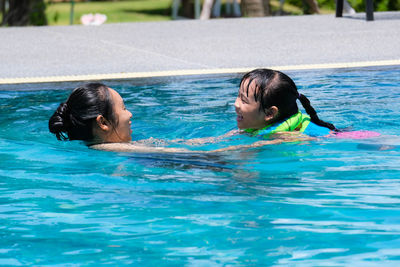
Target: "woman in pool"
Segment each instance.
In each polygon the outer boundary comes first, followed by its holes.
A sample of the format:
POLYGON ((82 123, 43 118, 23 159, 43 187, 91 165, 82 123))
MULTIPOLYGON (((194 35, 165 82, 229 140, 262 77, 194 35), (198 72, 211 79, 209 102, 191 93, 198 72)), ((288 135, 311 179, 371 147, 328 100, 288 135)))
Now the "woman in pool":
POLYGON ((114 90, 101 83, 89 83, 74 89, 65 103, 61 103, 49 120, 49 129, 51 133, 55 134, 58 140, 82 140, 89 146, 96 149, 116 151, 149 152, 185 152, 181 149, 149 146, 138 142, 131 142, 131 125, 132 113, 127 110, 120 95, 114 90))

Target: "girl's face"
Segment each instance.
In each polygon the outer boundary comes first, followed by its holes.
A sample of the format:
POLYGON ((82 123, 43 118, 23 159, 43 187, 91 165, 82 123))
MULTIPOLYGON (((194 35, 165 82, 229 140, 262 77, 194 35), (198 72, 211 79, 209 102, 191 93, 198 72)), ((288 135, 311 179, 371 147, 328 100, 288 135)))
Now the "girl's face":
POLYGON ((115 125, 113 130, 111 130, 107 138, 107 142, 131 142, 131 136, 132 132, 131 127, 131 123, 132 113, 125 108, 124 102, 122 98, 119 93, 114 90, 109 88, 113 105, 114 115, 117 121, 117 125, 115 125))
POLYGON ((248 93, 247 95, 247 90, 248 80, 245 80, 239 89, 238 95, 235 102, 235 110, 237 114, 237 124, 239 129, 260 129, 264 128, 267 124, 267 117, 263 110, 260 107, 260 102, 256 102, 254 95, 256 88, 254 80, 250 85, 248 93))

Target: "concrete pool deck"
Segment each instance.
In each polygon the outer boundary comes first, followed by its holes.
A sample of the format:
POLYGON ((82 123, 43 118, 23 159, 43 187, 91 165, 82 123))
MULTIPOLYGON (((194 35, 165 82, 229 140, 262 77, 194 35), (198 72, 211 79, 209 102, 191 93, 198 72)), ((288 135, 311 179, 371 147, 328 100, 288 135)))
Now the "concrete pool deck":
POLYGON ((101 80, 146 77, 227 73, 243 72, 258 67, 268 67, 284 70, 375 66, 388 65, 400 65, 400 12, 375 13, 375 21, 365 22, 365 13, 336 19, 333 15, 288 16, 256 18, 217 19, 205 21, 187 20, 164 22, 109 24, 98 26, 63 26, 41 27, 0 28, 0 84, 9 84, 68 81, 101 80))

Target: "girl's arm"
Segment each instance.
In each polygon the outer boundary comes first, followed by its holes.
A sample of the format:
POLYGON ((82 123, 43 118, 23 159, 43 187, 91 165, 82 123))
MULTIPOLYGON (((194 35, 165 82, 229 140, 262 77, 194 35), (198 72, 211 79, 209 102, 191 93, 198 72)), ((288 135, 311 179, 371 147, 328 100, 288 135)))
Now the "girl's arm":
POLYGON ((247 148, 252 148, 259 147, 267 145, 285 143, 290 142, 294 142, 309 141, 317 139, 306 135, 300 134, 296 132, 282 132, 280 133, 276 133, 273 135, 274 139, 268 140, 263 140, 247 145, 239 145, 231 146, 215 150, 208 152, 222 152, 235 150, 247 148))
POLYGON ((282 141, 277 139, 275 140, 271 140, 259 141, 249 145, 239 145, 231 146, 223 148, 210 151, 207 151, 208 153, 221 152, 236 150, 240 149, 249 148, 259 147, 272 144, 277 144, 282 143, 282 141))

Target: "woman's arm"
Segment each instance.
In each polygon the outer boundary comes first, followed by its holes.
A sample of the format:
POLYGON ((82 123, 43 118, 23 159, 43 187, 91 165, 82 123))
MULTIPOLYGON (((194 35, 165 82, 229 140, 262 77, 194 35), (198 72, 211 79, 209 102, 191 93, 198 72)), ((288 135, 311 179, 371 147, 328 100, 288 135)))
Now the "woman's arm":
POLYGON ((274 134, 274 139, 258 141, 254 143, 247 145, 240 145, 230 146, 223 148, 214 150, 206 151, 190 150, 182 148, 178 148, 158 146, 150 146, 145 143, 141 142, 123 143, 106 143, 102 144, 92 145, 91 148, 105 151, 124 152, 147 153, 210 153, 230 151, 247 148, 252 148, 259 147, 267 145, 276 144, 287 142, 295 142, 315 140, 316 139, 305 135, 294 132, 283 132, 274 134))
POLYGON ((91 148, 98 150, 108 151, 119 152, 125 152, 146 153, 177 153, 194 152, 189 150, 181 148, 160 147, 150 146, 143 145, 134 143, 104 143, 106 144, 102 144, 92 145, 91 148))
POLYGON ((220 136, 214 137, 195 138, 191 139, 175 139, 170 141, 170 142, 175 143, 182 143, 188 145, 201 145, 213 143, 217 143, 218 142, 225 138, 235 135, 239 133, 239 131, 235 129, 236 130, 232 130, 220 136))

